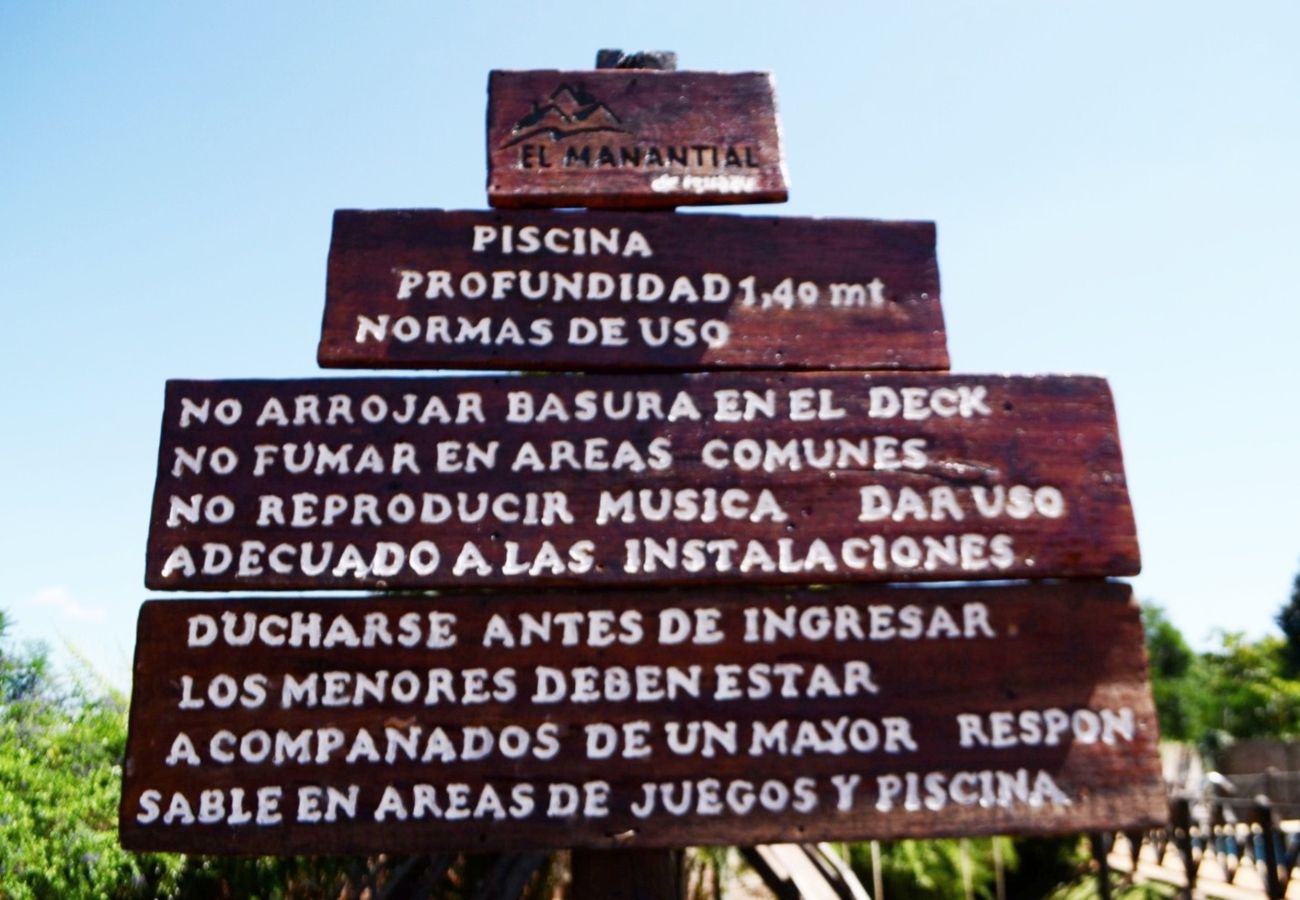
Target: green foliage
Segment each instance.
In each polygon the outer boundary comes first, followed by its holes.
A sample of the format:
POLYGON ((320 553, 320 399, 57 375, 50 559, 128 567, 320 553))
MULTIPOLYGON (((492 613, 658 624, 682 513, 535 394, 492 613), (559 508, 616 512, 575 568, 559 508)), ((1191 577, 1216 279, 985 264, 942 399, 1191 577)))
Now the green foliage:
POLYGON ((1300 682, 1292 677, 1286 641, 1272 636, 1249 642, 1241 633, 1221 632, 1218 636, 1220 649, 1195 655, 1159 607, 1144 603, 1143 616, 1154 697, 1162 734, 1164 738, 1191 741, 1208 748, 1228 738, 1293 735, 1300 732, 1300 682))
MULTIPOLYGON (((1034 838, 1016 841, 1021 865, 1007 884, 1007 897, 1041 897, 1047 900, 1099 900, 1101 894, 1098 874, 1092 858, 1091 844, 1086 837, 1034 838)), ((1152 883, 1137 885, 1126 883, 1122 874, 1113 872, 1111 878, 1111 897, 1115 900, 1164 900, 1178 896, 1178 890, 1171 885, 1152 883)))
POLYGON ((49 677, 45 654, 37 649, 23 653, 1 650, 4 700, 0 707, 0 881, 11 898, 78 897, 155 897, 175 893, 180 859, 128 854, 117 845, 116 808, 120 785, 120 764, 125 744, 125 713, 119 697, 92 698, 60 691, 49 677))
POLYGON ((1295 577, 1289 602, 1278 613, 1275 620, 1284 637, 1285 649, 1286 674, 1291 677, 1300 677, 1300 572, 1295 577))
POLYGON ((1195 662, 1195 655, 1175 626, 1170 622, 1162 608, 1145 602, 1142 606, 1142 617, 1150 668, 1153 698, 1156 706, 1161 736, 1171 740, 1195 740, 1200 724, 1198 720, 1199 703, 1195 695, 1196 689, 1195 678, 1191 675, 1195 662))
POLYGON ((1018 838, 1015 842, 1019 866, 1008 877, 1007 897, 1045 897, 1062 886, 1085 880, 1091 864, 1088 841, 1079 836, 1065 837, 1018 838))
MULTIPOLYGON (((900 841, 881 843, 881 872, 885 897, 905 897, 911 900, 962 900, 966 897, 965 882, 969 877, 973 898, 993 898, 995 894, 995 871, 993 855, 993 840, 998 843, 1005 869, 1010 870, 1016 867, 1016 852, 1013 842, 1007 838, 973 840, 900 841)), ((850 846, 850 864, 863 882, 869 886, 872 882, 872 866, 869 843, 850 846)))
POLYGON ((1200 699, 1203 734, 1217 729, 1237 738, 1291 735, 1300 733, 1300 682, 1284 676, 1285 644, 1281 638, 1267 637, 1250 643, 1239 632, 1220 635, 1223 651, 1203 655, 1200 660, 1201 676, 1200 699))
POLYGON ((725 884, 734 878, 738 870, 739 856, 734 848, 726 846, 691 847, 685 854, 684 863, 688 897, 694 900, 720 900, 725 894, 725 884))
MULTIPOLYGON (((1111 896, 1114 900, 1169 900, 1180 896, 1180 890, 1173 885, 1156 882, 1147 882, 1142 884, 1130 884, 1112 883, 1111 896)), ((1090 873, 1069 884, 1063 886, 1045 896, 1046 900, 1098 900, 1101 896, 1096 873, 1090 873)))
MULTIPOLYGON (((0 646, 0 704, 6 705, 20 701, 36 699, 49 682, 47 654, 40 648, 34 648, 23 651, 12 651, 0 646)), ((8 632, 9 620, 4 612, 0 610, 0 640, 8 632)))
POLYGON ((1169 679, 1182 678, 1187 674, 1194 661, 1194 654, 1181 634, 1168 618, 1162 607, 1151 603, 1142 603, 1141 613, 1150 667, 1153 676, 1169 679))
MULTIPOLYGON (((944 841, 904 841, 882 844, 882 866, 884 897, 911 900, 962 900, 966 897, 961 866, 961 846, 967 845, 972 866, 972 897, 989 898, 996 896, 990 840, 944 841)), ((1050 900, 1097 900, 1100 896, 1098 878, 1087 838, 1077 836, 1060 838, 997 838, 1006 868, 1005 896, 1015 898, 1041 897, 1050 900)), ((1160 884, 1127 885, 1118 873, 1112 875, 1112 897, 1116 900, 1165 900, 1179 895, 1173 886, 1160 884)), ((851 845, 853 867, 864 884, 871 885, 871 865, 869 844, 851 845)))

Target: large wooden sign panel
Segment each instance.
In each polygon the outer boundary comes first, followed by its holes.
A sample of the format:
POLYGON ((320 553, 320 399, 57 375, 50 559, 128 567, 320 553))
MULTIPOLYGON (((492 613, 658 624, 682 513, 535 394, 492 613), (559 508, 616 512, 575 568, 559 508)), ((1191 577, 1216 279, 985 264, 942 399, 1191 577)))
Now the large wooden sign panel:
POLYGON ((344 211, 335 214, 319 360, 325 366, 623 370, 729 368, 947 369, 933 223, 641 213, 381 211, 344 211))
POLYGON ((490 586, 957 580, 1134 574, 1140 566, 1110 392, 1098 377, 723 373, 669 376, 551 376, 264 381, 168 382, 145 582, 158 589, 416 588, 490 586))
POLYGON ((121 840, 128 849, 267 854, 679 845, 1080 831, 1147 827, 1162 820, 1164 803, 1138 611, 1127 586, 1098 582, 985 588, 846 588, 816 592, 475 594, 354 600, 261 599, 146 602, 141 612, 121 818, 121 840))
POLYGON ((489 76, 487 138, 489 203, 495 207, 592 207, 659 208, 704 204, 782 202, 788 197, 770 73, 723 73, 607 69, 591 71, 492 71, 489 76))

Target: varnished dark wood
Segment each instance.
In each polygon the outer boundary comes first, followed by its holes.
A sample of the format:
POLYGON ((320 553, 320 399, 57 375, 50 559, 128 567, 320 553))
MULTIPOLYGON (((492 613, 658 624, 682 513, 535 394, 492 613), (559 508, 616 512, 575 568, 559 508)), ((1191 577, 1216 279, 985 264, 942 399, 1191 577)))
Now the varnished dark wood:
POLYGON ((599 370, 784 369, 944 369, 948 368, 933 223, 606 212, 377 210, 335 212, 319 358, 326 367, 599 370))
POLYGON ((121 818, 121 840, 129 849, 262 854, 464 851, 564 847, 622 848, 1021 833, 1044 834, 1149 827, 1165 814, 1139 614, 1128 585, 1101 582, 951 588, 844 587, 820 591, 619 591, 476 593, 354 599, 264 598, 148 601, 141 610, 121 818), (280 823, 185 823, 181 804, 169 824, 161 821, 178 791, 197 816, 202 791, 244 791, 246 808, 258 787, 279 789, 280 823), (699 695, 624 697, 607 675, 619 666, 632 679, 637 666, 701 668, 699 695), (704 779, 719 779, 723 808, 632 815, 650 783, 714 791, 704 779), (315 822, 297 820, 301 789, 357 786, 356 815, 315 822), (545 815, 549 784, 608 784, 607 813, 545 815), (510 806, 510 791, 526 783, 543 806, 526 815, 442 815, 452 806, 477 807, 488 784, 510 806), (645 753, 589 755, 586 726, 611 724, 623 740, 625 725, 645 730, 645 753), (792 789, 808 778, 808 809, 757 803, 742 813, 743 796, 771 781, 792 789), (736 748, 667 743, 673 721, 689 736, 692 722, 736 729, 736 748), (1032 785, 1045 776, 1059 794, 1040 803, 981 781, 1022 770, 1032 785), (835 745, 826 728, 846 717, 877 729, 877 742, 835 745), (836 688, 847 664, 868 665, 870 684, 849 695, 836 688), (486 728, 492 748, 479 759, 463 759, 466 728, 486 728), (388 785, 405 798, 406 819, 374 815, 388 785), (1042 726, 1050 709, 1084 723, 1048 741, 1042 726), (798 667, 790 682, 771 674, 766 697, 750 675, 763 665, 798 667), (412 814, 416 785, 430 785, 442 813, 412 814), (885 803, 890 777, 922 779, 913 803, 903 791, 885 803), (746 629, 770 616, 796 624, 793 636, 746 629), (904 721, 911 743, 885 747, 888 718, 904 721), (539 693, 544 668, 562 673, 565 695, 539 693), (788 741, 755 745, 754 735, 785 720, 788 741), (663 621, 712 622, 679 642, 663 621), (521 616, 547 620, 551 629, 522 642, 521 616), (545 759, 517 744, 508 757, 499 742, 509 726, 545 759), (860 777, 841 809, 832 776, 860 777), (1104 711, 1127 720, 1126 729, 1089 730, 1104 711), (720 699, 721 677, 737 671, 740 696, 720 699), (422 759, 439 727, 452 749, 422 759), (588 696, 574 700, 582 667, 593 667, 588 696), (960 714, 982 718, 963 747, 960 714), (316 685, 301 696, 284 690, 289 677, 316 685), (416 743, 415 758, 392 742, 387 729, 416 743), (810 673, 819 665, 835 676, 815 691, 810 673), (823 737, 794 751, 800 728, 823 737), (380 685, 378 695, 356 691, 363 676, 380 685), (451 803, 447 790, 463 784, 468 800, 451 803), (193 748, 193 759, 175 749, 182 733, 193 748), (542 728, 551 730, 555 745, 541 753, 542 728), (944 781, 927 794, 926 772, 944 781), (429 690, 445 678, 451 694, 429 690), (1036 735, 1023 717, 1039 717, 1036 735), (1001 734, 989 716, 1003 714, 1001 734))
POLYGON ((768 73, 723 73, 637 69, 602 69, 582 71, 493 71, 489 76, 487 138, 489 203, 495 207, 589 207, 648 208, 785 201, 787 192, 772 80, 768 73))
POLYGON ((886 375, 845 373, 335 379, 275 381, 168 382, 145 582, 150 588, 183 590, 405 588, 484 586, 929 581, 1135 574, 1139 558, 1110 393, 1104 379, 1080 376, 886 375))
POLYGON ((682 849, 595 849, 573 851, 571 864, 572 880, 568 894, 569 900, 683 900, 686 896, 682 849))

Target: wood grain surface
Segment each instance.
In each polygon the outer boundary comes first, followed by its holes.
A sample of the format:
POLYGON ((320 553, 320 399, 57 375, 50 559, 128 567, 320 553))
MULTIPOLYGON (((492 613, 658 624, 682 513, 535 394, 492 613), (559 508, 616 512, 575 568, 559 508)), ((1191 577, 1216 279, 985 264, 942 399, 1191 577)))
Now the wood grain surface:
POLYGON ((129 849, 268 854, 688 845, 1085 831, 1148 827, 1163 817, 1164 801, 1138 609, 1126 584, 1079 583, 929 588, 857 586, 818 591, 750 590, 467 593, 340 600, 271 598, 147 601, 141 612, 121 815, 121 840, 129 849))
POLYGON ((650 213, 528 211, 342 210, 335 212, 319 359, 325 367, 597 370, 800 369, 947 369, 933 223, 650 213))
POLYGON ((755 583, 805 584, 850 581, 933 581, 1134 574, 1140 562, 1110 392, 1104 380, 1085 376, 892 375, 843 373, 727 373, 684 375, 322 379, 277 381, 168 382, 145 580, 150 588, 195 590, 755 583))
POLYGON ((589 71, 492 71, 489 76, 487 137, 488 199, 492 207, 563 207, 668 208, 685 205, 778 202, 788 197, 771 74, 608 69, 589 71))

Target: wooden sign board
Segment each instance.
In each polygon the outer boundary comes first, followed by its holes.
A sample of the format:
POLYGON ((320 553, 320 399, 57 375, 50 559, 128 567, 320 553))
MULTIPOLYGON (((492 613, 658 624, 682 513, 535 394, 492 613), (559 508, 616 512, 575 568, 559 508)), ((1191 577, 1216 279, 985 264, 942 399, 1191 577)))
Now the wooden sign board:
POLYGON ((567 207, 667 208, 685 205, 780 202, 788 197, 771 74, 608 69, 589 71, 492 71, 489 76, 487 138, 489 203, 494 207, 567 207))
POLYGON ((669 216, 653 213, 383 211, 336 211, 319 357, 322 366, 583 370, 807 368, 947 369, 933 223, 707 215, 669 216))
POLYGON ((797 584, 855 581, 933 581, 1134 574, 1140 565, 1109 387, 1097 377, 828 373, 719 373, 693 375, 488 377, 262 381, 168 382, 145 580, 150 588, 186 590, 412 588, 525 585, 659 585, 739 582, 797 584))
POLYGON ((1165 803, 1138 610, 1126 585, 1096 582, 983 588, 842 588, 826 591, 480 593, 401 598, 150 601, 141 609, 120 825, 127 849, 213 853, 300 854, 757 843, 1144 828, 1162 821, 1165 803))

